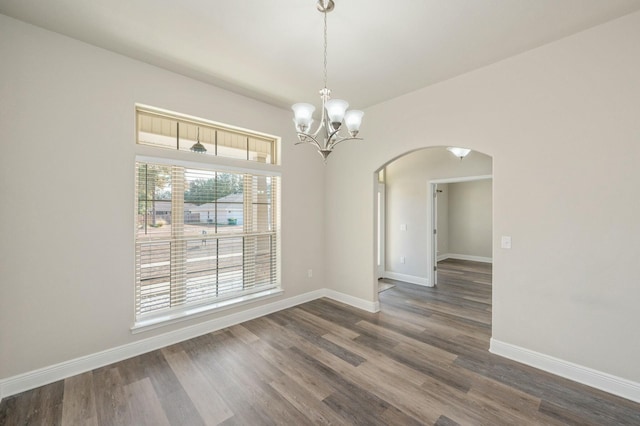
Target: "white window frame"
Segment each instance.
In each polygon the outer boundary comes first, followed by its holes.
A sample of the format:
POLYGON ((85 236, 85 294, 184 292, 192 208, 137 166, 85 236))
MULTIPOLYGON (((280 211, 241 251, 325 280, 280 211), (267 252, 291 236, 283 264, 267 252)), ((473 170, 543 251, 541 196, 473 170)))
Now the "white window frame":
MULTIPOLYGON (((248 294, 240 294, 236 297, 221 299, 212 299, 208 301, 168 308, 157 312, 142 314, 138 315, 136 299, 139 295, 137 279, 134 294, 134 323, 131 329, 132 333, 137 333, 185 320, 240 306, 283 294, 281 283, 281 249, 280 203, 281 205, 280 185, 275 185, 275 201, 273 206, 275 243, 275 281, 273 287, 248 294)), ((134 168, 139 163, 149 163, 212 171, 251 174, 281 178, 281 174, 279 165, 259 163, 252 161, 223 158, 182 151, 174 151, 156 147, 136 145, 136 153, 134 168)), ((137 218, 137 194, 135 204, 136 204, 134 217, 137 218)), ((138 275, 138 264, 136 260, 136 278, 138 275)), ((279 145, 280 138, 273 137, 279 145)), ((249 206, 244 205, 245 212, 249 206)))

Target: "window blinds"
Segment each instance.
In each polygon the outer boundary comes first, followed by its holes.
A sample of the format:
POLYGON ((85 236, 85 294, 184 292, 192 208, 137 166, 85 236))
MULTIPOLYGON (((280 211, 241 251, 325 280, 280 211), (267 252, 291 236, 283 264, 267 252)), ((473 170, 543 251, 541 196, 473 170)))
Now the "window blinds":
POLYGON ((136 162, 137 197, 136 218, 136 317, 140 319, 162 312, 234 298, 278 287, 279 224, 278 217, 279 177, 250 172, 243 173, 187 168, 182 166, 136 162))

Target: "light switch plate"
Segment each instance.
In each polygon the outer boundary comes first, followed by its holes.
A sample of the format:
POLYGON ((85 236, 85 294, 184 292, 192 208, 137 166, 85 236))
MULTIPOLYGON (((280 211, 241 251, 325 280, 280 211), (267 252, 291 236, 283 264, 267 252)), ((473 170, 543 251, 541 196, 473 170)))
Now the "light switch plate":
POLYGON ((511 249, 512 245, 511 236, 502 236, 501 239, 501 247, 504 249, 511 249))

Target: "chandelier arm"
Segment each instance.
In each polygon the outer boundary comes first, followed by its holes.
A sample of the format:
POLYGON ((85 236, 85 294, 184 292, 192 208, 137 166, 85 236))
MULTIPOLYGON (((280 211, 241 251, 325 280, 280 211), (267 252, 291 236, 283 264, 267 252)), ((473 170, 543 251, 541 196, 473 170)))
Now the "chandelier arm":
POLYGON ((315 132, 309 133, 306 134, 311 135, 315 138, 316 138, 325 124, 324 117, 324 111, 322 117, 322 118, 318 125, 318 127, 315 132))
POLYGON ((322 150, 322 148, 317 140, 313 135, 305 133, 297 133, 300 142, 296 142, 295 145, 306 143, 315 145, 318 149, 318 150, 322 150))
POLYGON ((300 136, 310 137, 317 141, 316 139, 321 130, 324 126, 324 122, 322 121, 318 123, 318 126, 315 131, 302 132, 298 131, 297 134, 300 138, 300 136))
POLYGON ((359 138, 354 136, 343 136, 339 133, 344 127, 340 127, 334 131, 328 136, 327 141, 327 149, 331 150, 336 145, 341 142, 349 140, 363 140, 363 138, 359 138))
POLYGON ((328 97, 329 90, 327 89, 325 84, 325 88, 320 90, 321 100, 322 100, 321 113, 321 117, 319 122, 318 127, 315 132, 311 133, 315 139, 317 137, 321 130, 326 127, 328 129, 328 128, 325 104, 328 97))
POLYGON ((342 138, 338 133, 341 128, 339 128, 330 133, 328 131, 327 134, 327 147, 332 146, 333 146, 333 143, 332 142, 334 138, 334 136, 338 138, 336 139, 342 139, 342 138))
POLYGON ((350 140, 363 140, 363 138, 355 137, 349 137, 345 138, 340 138, 331 143, 329 149, 331 149, 331 150, 337 145, 342 142, 350 140))

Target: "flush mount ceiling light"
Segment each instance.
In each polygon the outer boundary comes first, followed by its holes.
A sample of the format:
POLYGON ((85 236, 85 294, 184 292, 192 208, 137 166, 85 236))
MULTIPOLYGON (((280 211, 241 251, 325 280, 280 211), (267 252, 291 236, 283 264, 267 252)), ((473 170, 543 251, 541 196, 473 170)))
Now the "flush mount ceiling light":
POLYGON ((472 150, 464 148, 456 147, 447 147, 447 150, 457 157, 459 157, 461 160, 468 155, 471 151, 472 150))
POLYGON ((346 110, 349 106, 348 102, 340 99, 331 99, 331 92, 327 87, 327 13, 332 11, 335 5, 333 0, 318 0, 317 9, 324 15, 324 88, 319 91, 322 102, 322 116, 316 131, 311 130, 315 108, 312 104, 304 103, 297 103, 292 106, 294 113, 294 121, 299 141, 295 144, 307 143, 315 146, 325 161, 336 145, 343 141, 356 139, 361 140, 358 135, 364 112, 357 110, 346 110), (347 131, 343 130, 346 125, 347 131))

